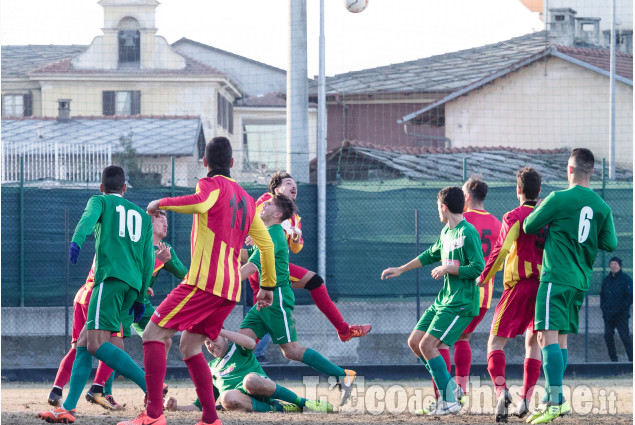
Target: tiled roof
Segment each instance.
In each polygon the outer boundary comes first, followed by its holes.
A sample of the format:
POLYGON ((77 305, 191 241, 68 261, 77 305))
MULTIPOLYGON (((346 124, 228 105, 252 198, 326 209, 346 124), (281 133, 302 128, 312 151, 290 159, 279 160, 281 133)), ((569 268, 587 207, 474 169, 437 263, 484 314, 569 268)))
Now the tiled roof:
MULTIPOLYGON (((534 168, 541 174, 543 181, 563 181, 564 166, 570 155, 570 149, 522 149, 506 147, 426 148, 420 148, 389 146, 379 146, 358 141, 344 141, 341 148, 335 148, 327 151, 327 162, 335 162, 340 167, 346 167, 348 158, 355 169, 373 168, 379 165, 391 170, 395 174, 415 180, 426 180, 461 181, 463 177, 463 159, 467 158, 471 170, 481 173, 485 181, 513 181, 516 173, 521 167, 530 166, 534 168), (496 167, 487 167, 477 168, 479 164, 496 164, 496 167)), ((616 180, 632 180, 633 176, 632 170, 617 167, 616 180)), ((601 175, 602 163, 596 163, 596 174, 601 175)), ((309 167, 314 170, 317 165, 317 159, 313 159, 309 167)))
MULTIPOLYGON (((479 47, 386 66, 357 71, 326 77, 327 94, 365 94, 395 92, 422 92, 451 93, 505 70, 522 63, 530 63, 555 49, 561 53, 607 71, 609 70, 609 50, 601 48, 569 47, 555 46, 546 40, 545 32, 541 31, 497 43, 479 47)), ((633 54, 616 53, 616 74, 632 81, 633 54)), ((312 80, 309 90, 312 94, 317 93, 317 80, 312 80)))
MULTIPOLYGON (((477 81, 502 69, 545 50, 546 46, 545 32, 538 32, 489 45, 401 63, 326 77, 327 95, 340 93, 351 94, 390 92, 451 92, 477 81)), ((313 81, 308 90, 312 93, 317 93, 317 81, 313 81)))
POLYGON ((165 155, 184 156, 195 155, 199 133, 203 131, 199 117, 189 116, 150 116, 110 117, 73 117, 69 122, 59 122, 53 118, 2 119, 2 136, 3 142, 17 142, 27 144, 47 142, 56 142, 64 144, 96 144, 111 145, 113 153, 123 151, 119 138, 129 136, 132 140, 132 145, 139 155, 165 155))
POLYGON ((237 101, 236 106, 261 107, 286 107, 286 97, 281 93, 276 92, 272 93, 268 93, 264 95, 260 96, 246 96, 241 99, 237 101))
POLYGON ((175 69, 150 69, 124 68, 113 70, 89 69, 77 69, 72 64, 72 58, 63 59, 38 68, 31 71, 30 74, 34 75, 51 74, 80 74, 84 75, 95 74, 108 74, 125 75, 136 74, 146 76, 169 75, 204 75, 225 76, 226 74, 212 67, 184 55, 180 55, 185 57, 186 61, 186 68, 181 70, 175 69))
POLYGON ((78 45, 7 45, 1 47, 2 51, 1 58, 1 70, 3 78, 12 77, 22 77, 26 78, 29 72, 33 70, 58 61, 73 57, 80 53, 84 52, 88 46, 78 45))
POLYGON ((281 72, 286 74, 286 70, 275 67, 271 65, 254 60, 243 56, 202 43, 187 38, 183 37, 172 44, 173 47, 179 44, 189 43, 211 51, 220 53, 239 59, 255 64, 269 68, 272 70, 281 72))
MULTIPOLYGON (((610 53, 609 49, 588 48, 576 47, 556 46, 558 51, 571 57, 582 61, 606 71, 610 71, 610 53)), ((615 70, 616 74, 633 81, 633 55, 616 51, 615 62, 615 70)))

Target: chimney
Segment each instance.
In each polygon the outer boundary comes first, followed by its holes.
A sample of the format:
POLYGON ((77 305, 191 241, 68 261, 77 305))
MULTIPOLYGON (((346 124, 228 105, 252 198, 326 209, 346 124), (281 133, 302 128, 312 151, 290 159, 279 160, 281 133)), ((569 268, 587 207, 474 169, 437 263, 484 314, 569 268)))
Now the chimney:
POLYGON ((554 8, 549 9, 550 15, 550 37, 553 43, 557 45, 567 46, 571 46, 574 44, 575 30, 576 29, 575 20, 576 11, 570 8, 554 8))
POLYGON ((60 122, 68 122, 71 120, 70 111, 70 105, 71 99, 58 99, 58 116, 57 120, 60 122))
POLYGON ((600 18, 591 18, 582 17, 578 18, 575 18, 575 45, 585 45, 600 46, 600 18))

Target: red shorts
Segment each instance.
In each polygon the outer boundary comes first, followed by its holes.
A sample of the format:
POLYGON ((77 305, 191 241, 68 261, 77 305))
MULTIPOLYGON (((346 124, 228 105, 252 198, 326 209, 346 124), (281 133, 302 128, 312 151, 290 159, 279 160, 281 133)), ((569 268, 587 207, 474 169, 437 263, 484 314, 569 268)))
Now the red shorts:
POLYGON ((228 316, 236 303, 200 289, 192 285, 180 284, 171 291, 165 299, 157 308, 150 320, 161 327, 205 335, 212 340, 217 338, 225 320, 228 316))
MULTIPOLYGON (((292 284, 302 279, 309 271, 309 270, 299 266, 293 264, 289 264, 289 270, 290 280, 292 284)), ((253 292, 253 304, 256 305, 256 297, 259 290, 259 274, 256 272, 249 277, 249 282, 253 292)))
POLYGON ((485 307, 481 307, 479 313, 479 315, 473 318, 473 319, 467 327, 463 332, 463 334, 472 333, 473 333, 476 328, 481 321, 488 310, 489 309, 485 307))
POLYGON ((539 281, 535 280, 524 280, 517 283, 510 289, 505 289, 496 308, 492 323, 491 334, 497 336, 509 338, 513 338, 524 333, 528 329, 533 330, 536 299, 539 286, 539 281))

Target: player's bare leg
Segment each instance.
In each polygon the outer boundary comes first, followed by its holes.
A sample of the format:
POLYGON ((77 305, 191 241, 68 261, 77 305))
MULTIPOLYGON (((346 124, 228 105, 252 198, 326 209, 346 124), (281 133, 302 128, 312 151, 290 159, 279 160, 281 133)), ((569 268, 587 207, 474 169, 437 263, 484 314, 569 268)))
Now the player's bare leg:
POLYGON ((253 412, 252 398, 238 390, 230 390, 223 392, 219 398, 219 400, 222 406, 227 410, 239 410, 247 412, 253 412))
MULTIPOLYGON (((85 396, 86 400, 94 404, 98 404, 108 410, 122 410, 123 406, 119 405, 113 398, 112 394, 105 390, 106 383, 114 373, 112 369, 100 360, 93 384, 85 396)), ((121 350, 124 350, 124 343, 123 338, 111 333, 109 342, 121 350)))
POLYGON ((418 341, 418 350, 413 352, 422 354, 422 360, 429 371, 436 385, 440 392, 440 397, 435 407, 435 410, 428 414, 442 415, 459 412, 462 406, 456 398, 456 384, 447 370, 447 366, 441 355, 438 348, 442 344, 441 340, 429 333, 418 330, 414 330, 411 334, 409 340, 409 345, 412 349, 414 344, 418 341))
POLYGON ((545 411, 538 417, 533 420, 532 423, 549 423, 554 419, 570 412, 570 408, 569 403, 565 401, 562 392, 562 383, 564 371, 566 367, 565 362, 565 357, 568 357, 567 342, 567 334, 559 334, 559 330, 538 330, 538 342, 541 348, 543 361, 543 368, 548 386, 549 398, 545 411))
POLYGON ((313 301, 320 310, 329 320, 337 330, 340 340, 347 341, 353 338, 365 336, 372 328, 370 324, 360 325, 349 325, 343 318, 340 311, 330 298, 323 280, 319 275, 312 271, 307 271, 305 275, 298 280, 292 281, 292 287, 295 289, 305 289, 309 290, 313 301))

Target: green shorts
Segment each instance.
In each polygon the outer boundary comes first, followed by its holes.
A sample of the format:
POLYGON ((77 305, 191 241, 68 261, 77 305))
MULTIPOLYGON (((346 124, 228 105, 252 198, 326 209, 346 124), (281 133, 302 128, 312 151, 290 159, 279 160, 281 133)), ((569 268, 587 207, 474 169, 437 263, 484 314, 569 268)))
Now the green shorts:
POLYGON ((154 307, 146 295, 145 302, 145 311, 143 316, 140 321, 136 323, 132 323, 132 327, 135 331, 141 338, 143 332, 151 318, 155 310, 154 307))
POLYGON ((451 346, 455 343, 474 318, 474 316, 459 316, 453 312, 445 311, 437 311, 434 305, 430 305, 426 310, 415 327, 415 330, 419 330, 430 334, 442 341, 446 345, 451 346))
POLYGON ((586 291, 581 290, 571 286, 541 281, 537 294, 535 311, 534 326, 534 330, 557 330, 560 334, 578 333, 579 321, 579 311, 585 299, 586 291))
POLYGON ((113 332, 120 332, 122 323, 130 316, 128 312, 138 295, 138 291, 122 281, 115 278, 107 278, 106 280, 94 286, 88 309, 86 325, 88 330, 107 330, 113 332))
POLYGON ((273 292, 273 301, 272 306, 258 310, 255 305, 251 308, 245 317, 241 325, 241 329, 251 329, 260 340, 267 332, 271 335, 273 343, 278 345, 287 343, 297 341, 297 336, 293 314, 295 299, 293 292, 290 286, 275 288, 273 292))

